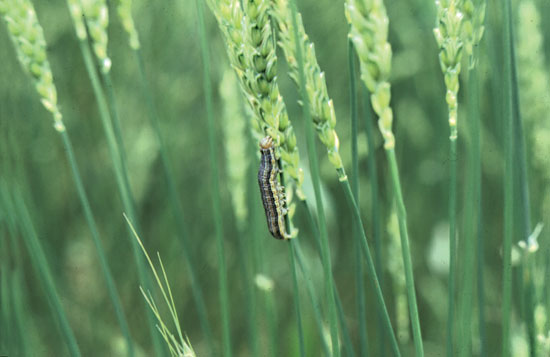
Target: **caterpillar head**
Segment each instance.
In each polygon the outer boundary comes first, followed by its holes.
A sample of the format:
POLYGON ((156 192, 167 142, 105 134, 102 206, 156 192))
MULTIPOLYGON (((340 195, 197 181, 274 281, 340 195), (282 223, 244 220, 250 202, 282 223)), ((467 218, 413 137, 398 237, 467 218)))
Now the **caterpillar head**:
POLYGON ((273 147, 273 139, 269 136, 265 136, 260 142, 260 148, 266 150, 273 147))

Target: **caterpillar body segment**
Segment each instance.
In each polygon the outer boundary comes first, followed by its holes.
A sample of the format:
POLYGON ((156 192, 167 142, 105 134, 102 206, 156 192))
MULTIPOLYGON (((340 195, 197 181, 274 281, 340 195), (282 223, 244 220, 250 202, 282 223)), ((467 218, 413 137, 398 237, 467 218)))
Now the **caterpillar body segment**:
POLYGON ((258 174, 258 180, 263 204, 267 220, 268 228, 273 237, 280 239, 290 239, 290 235, 286 232, 285 221, 285 215, 289 212, 285 207, 286 199, 286 195, 284 191, 284 187, 278 182, 277 176, 280 171, 275 154, 273 140, 270 136, 266 136, 260 142, 261 159, 258 174))

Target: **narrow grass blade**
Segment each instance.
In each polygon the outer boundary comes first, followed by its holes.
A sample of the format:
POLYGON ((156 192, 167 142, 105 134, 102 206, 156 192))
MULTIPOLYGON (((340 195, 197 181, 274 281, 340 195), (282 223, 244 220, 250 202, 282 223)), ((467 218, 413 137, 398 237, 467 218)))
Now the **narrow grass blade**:
POLYGON ((68 134, 65 130, 60 133, 65 148, 65 152, 70 165, 78 195, 83 208, 85 217, 91 232, 93 240, 99 260, 101 269, 107 285, 107 290, 115 311, 115 314, 123 335, 126 340, 129 356, 134 356, 134 347, 129 328, 115 284, 99 234, 97 227, 81 177, 77 164, 71 142, 68 134))
MULTIPOLYGON (((378 192, 379 188, 378 181, 378 172, 375 151, 376 153, 375 145, 373 117, 370 102, 368 89, 362 84, 362 96, 364 105, 363 106, 367 140, 368 153, 367 162, 370 183, 371 203, 371 220, 373 228, 372 232, 374 247, 374 259, 376 270, 380 285, 383 289, 384 285, 384 267, 382 261, 382 250, 381 227, 382 223, 380 201, 378 197, 378 192)), ((378 317, 378 333, 379 347, 378 354, 382 356, 385 355, 385 335, 381 332, 383 331, 384 317, 380 310, 377 311, 378 317)))
POLYGON ((116 151, 119 156, 120 172, 124 185, 124 187, 127 192, 129 205, 133 209, 129 212, 133 217, 136 216, 136 204, 131 189, 130 181, 128 176, 127 159, 122 135, 122 131, 117 109, 114 88, 111 79, 110 72, 100 71, 103 80, 110 117, 110 121, 112 128, 112 134, 108 134, 108 136, 113 135, 113 137, 108 140, 114 140, 114 144, 116 147, 116 151))
POLYGON ((305 285, 313 309, 314 315, 322 345, 322 350, 326 356, 330 356, 331 350, 328 342, 324 333, 324 328, 320 305, 318 299, 315 289, 312 282, 312 278, 310 274, 310 270, 308 266, 305 261, 301 248, 299 241, 295 239, 294 248, 297 262, 300 269, 302 273, 303 281, 305 285))
MULTIPOLYGON (((245 298, 243 302, 247 305, 246 314, 248 333, 248 338, 250 350, 250 354, 255 355, 260 355, 259 344, 259 333, 257 323, 257 307, 254 289, 254 281, 249 262, 247 258, 249 251, 247 250, 246 241, 240 239, 238 240, 239 258, 239 265, 243 281, 245 298)), ((241 237, 245 236, 244 232, 239 232, 241 237)))
MULTIPOLYGON (((316 154, 314 133, 309 108, 308 97, 305 91, 305 82, 304 65, 301 46, 297 45, 297 58, 299 70, 299 79, 302 101, 303 99, 303 112, 308 150, 308 155, 313 186, 315 194, 315 199, 318 215, 320 232, 321 254, 326 284, 325 289, 325 293, 327 297, 329 312, 329 321, 332 344, 332 354, 337 357, 340 356, 340 350, 338 342, 337 310, 333 290, 332 268, 325 215, 320 185, 320 172, 316 154)), ((295 1, 290 1, 295 40, 296 44, 300 43, 296 29, 297 27, 297 13, 295 1)))
POLYGON ((201 0, 195 0, 199 25, 199 32, 201 51, 203 62, 203 81, 208 127, 208 134, 212 191, 212 199, 214 224, 217 247, 219 280, 219 296, 221 308, 221 316, 224 356, 231 357, 231 342, 229 318, 229 302, 227 286, 227 277, 223 236, 221 204, 220 190, 218 172, 217 139, 213 114, 213 108, 212 89, 210 67, 210 57, 204 17, 203 4, 201 0))
MULTIPOLYGON (((457 253, 456 222, 457 196, 457 138, 449 139, 449 203, 448 207, 449 223, 449 268, 448 291, 447 335, 447 356, 451 357, 455 352, 454 346, 456 305, 455 304, 456 287, 457 253)), ((465 237, 470 242, 472 237, 465 237)), ((461 349, 461 351, 467 351, 467 348, 461 349)), ((460 343, 464 343, 463 338, 460 343)), ((462 331, 466 333, 470 331, 462 331)))
POLYGON ((502 320, 502 356, 509 356, 511 344, 510 339, 510 331, 512 308, 512 275, 511 254, 514 229, 514 149, 515 143, 513 131, 514 132, 512 78, 512 53, 511 46, 512 40, 511 25, 512 21, 511 14, 511 0, 505 0, 503 11, 504 15, 502 19, 502 43, 503 51, 501 55, 503 60, 502 77, 502 91, 503 95, 502 102, 504 106, 503 110, 504 130, 505 163, 504 184, 504 230, 503 253, 502 320))
MULTIPOLYGON (((124 164, 121 160, 120 148, 117 144, 107 102, 96 71, 92 55, 88 43, 86 39, 79 39, 79 45, 90 81, 95 95, 104 131, 107 141, 110 157, 113 165, 115 177, 118 189, 124 209, 136 225, 138 232, 139 230, 134 201, 129 184, 124 164)), ((138 272, 139 279, 145 288, 149 289, 151 285, 144 263, 134 239, 130 239, 132 249, 138 272)), ((163 354, 163 348, 155 328, 154 317, 149 310, 146 310, 147 320, 154 347, 155 353, 159 354, 163 354)))
POLYGON ((468 104, 467 108, 469 123, 469 134, 471 142, 470 157, 470 165, 469 172, 471 172, 472 182, 472 195, 471 199, 474 205, 470 216, 473 221, 466 223, 466 227, 472 226, 472 239, 476 239, 477 243, 476 248, 477 287, 478 323, 480 346, 480 355, 485 356, 487 352, 486 340, 486 336, 484 280, 483 277, 485 265, 484 256, 484 236, 482 228, 482 183, 481 142, 481 121, 479 99, 479 83, 477 67, 472 67, 468 73, 468 80, 466 89, 468 94, 468 104))
MULTIPOLYGON (((352 138, 351 143, 352 160, 351 183, 355 201, 359 203, 359 172, 358 145, 357 140, 358 132, 357 95, 356 85, 355 56, 352 39, 348 39, 348 61, 350 84, 351 134, 352 138)), ((359 323, 359 336, 360 346, 359 351, 361 356, 368 356, 367 331, 367 320, 365 302, 365 296, 363 280, 363 262, 360 245, 360 235, 355 225, 351 230, 354 237, 355 262, 356 292, 357 316, 359 323)))
POLYGON ((3 3, 2 12, 6 20, 13 24, 11 34, 16 50, 20 55, 21 64, 29 72, 30 76, 35 82, 36 88, 44 106, 52 115, 55 129, 62 137, 66 153, 73 175, 74 180, 87 223, 90 229, 102 271, 107 283, 107 288, 123 335, 126 341, 129 355, 133 357, 133 346, 128 327, 113 280, 99 236, 96 224, 91 211, 87 196, 84 190, 81 178, 77 168, 71 144, 63 122, 62 116, 57 105, 57 93, 45 49, 46 43, 41 26, 38 21, 33 5, 28 0, 11 4, 3 3))
POLYGON ((0 353, 11 351, 14 351, 14 347, 16 343, 16 336, 10 336, 13 330, 12 326, 14 322, 12 315, 13 310, 10 289, 13 284, 11 281, 12 275, 10 271, 11 260, 9 256, 8 240, 3 228, 5 219, 3 210, 0 205, 0 319, 0 353))
POLYGON ((405 270, 408 300, 409 302, 409 309, 412 327, 415 344, 416 356, 424 356, 421 331, 418 313, 418 308, 416 298, 412 261, 409 244, 407 222, 406 211, 403 199, 396 158, 394 149, 386 150, 387 156, 390 167, 391 176, 397 207, 397 211, 401 241, 403 258, 405 270))
MULTIPOLYGON (((459 315, 461 337, 458 351, 464 356, 471 354, 471 339, 472 335, 471 322, 473 305, 474 285, 474 275, 476 260, 476 245, 475 243, 479 236, 479 211, 481 176, 480 171, 480 140, 479 133, 480 127, 479 122, 480 118, 475 109, 479 110, 479 104, 476 98, 471 97, 476 94, 468 92, 478 83, 469 83, 477 80, 476 68, 473 68, 468 71, 468 82, 467 87, 468 93, 468 125, 470 140, 467 157, 468 167, 466 181, 464 215, 464 237, 462 247, 459 254, 463 260, 461 275, 463 276, 463 284, 460 290, 460 317, 459 315)), ((450 304, 449 309, 450 314, 452 310, 450 304)), ((453 284, 455 271, 453 270, 453 284)), ((456 175, 456 167, 453 173, 456 175)), ((456 287, 452 286, 453 292, 456 287)), ((454 184, 456 187, 456 176, 454 184)), ((449 286, 449 293, 451 290, 451 286, 449 286)), ((450 269, 457 269, 455 266, 450 269)), ((452 338, 452 334, 448 337, 452 338)))
MULTIPOLYGON (((516 219, 517 231, 522 240, 527 241, 532 231, 532 227, 530 207, 529 188, 527 173, 527 165, 526 148, 523 121, 520 108, 518 76, 517 69, 516 53, 514 41, 514 24, 512 20, 509 25, 510 27, 510 43, 511 81, 513 120, 514 146, 514 157, 516 176, 516 189, 520 199, 520 204, 513 207, 519 212, 513 214, 516 219)), ((535 293, 534 278, 535 270, 533 257, 529 257, 523 273, 524 279, 524 311, 529 345, 530 355, 537 356, 537 341, 534 312, 535 308, 535 293)))
MULTIPOLYGON (((13 266, 7 265, 2 269, 10 275, 6 281, 9 281, 7 288, 3 288, 1 293, 6 292, 10 294, 7 298, 11 303, 12 325, 10 328, 13 334, 11 341, 12 348, 8 348, 8 353, 15 355, 19 354, 23 356, 27 356, 28 345, 24 338, 26 330, 26 315, 23 308, 24 300, 22 291, 23 279, 22 268, 23 270, 23 262, 21 253, 20 244, 17 233, 17 218, 12 206, 7 195, 3 198, 2 189, 2 183, 0 180, 0 222, 6 228, 2 231, 10 239, 4 238, 8 241, 2 251, 10 255, 10 259, 2 259, 6 262, 10 262, 13 266)), ((10 172, 9 167, 8 160, 4 160, 4 166, 5 172, 10 172)), ((14 153, 17 158, 19 153, 14 153)), ((8 134, 9 139, 13 138, 8 134)), ((16 173, 13 177, 18 177, 16 173)), ((5 328, 6 333, 9 328, 5 328)))
POLYGON ((371 278, 372 283, 376 297, 378 308, 384 320, 384 327, 390 339, 390 344, 392 348, 392 352, 396 357, 401 355, 396 337, 394 332, 386 305, 377 275, 373 260, 368 246, 364 229, 358 208, 353 198, 353 196, 349 182, 346 180, 340 182, 345 194, 346 199, 354 218, 354 223, 356 224, 361 235, 361 245, 364 256, 365 254, 367 272, 371 278))
POLYGON ((24 308, 25 304, 22 288, 23 283, 23 279, 20 268, 12 272, 13 275, 11 280, 12 284, 10 288, 11 296, 15 326, 14 327, 15 332, 14 333, 18 335, 17 341, 18 351, 16 349, 16 353, 20 353, 21 356, 27 356, 29 347, 27 341, 25 341, 24 337, 28 332, 28 323, 27 325, 28 318, 24 308))
POLYGON ((3 185, 0 187, 2 198, 3 206, 10 207, 6 209, 15 211, 19 221, 18 225, 32 260, 35 271, 40 276, 40 280, 46 293, 54 314, 59 324, 70 354, 72 356, 81 356, 81 354, 73 331, 69 323, 56 288, 48 261, 39 240, 29 213, 19 191, 15 191, 12 198, 8 193, 8 188, 3 185))
MULTIPOLYGON (((305 356, 305 347, 303 327, 301 313, 300 302, 297 278, 297 273, 295 259, 295 246, 298 237, 289 241, 289 256, 293 281, 293 297, 295 308, 296 320, 298 333, 299 345, 300 356, 303 357, 305 356)), ((293 231, 290 215, 286 213, 285 217, 285 228, 288 233, 293 231)), ((285 188, 285 179, 283 173, 280 176, 280 184, 285 188)), ((278 161, 278 167, 283 167, 280 158, 278 161)), ((288 209, 287 203, 284 201, 284 209, 288 209)))
POLYGON ((300 356, 305 356, 305 347, 304 336, 300 306, 299 291, 298 286, 296 266, 295 259, 295 249, 294 245, 296 240, 289 240, 289 254, 290 258, 292 275, 293 279, 293 290, 295 310, 296 315, 297 319, 297 323, 299 346, 300 356))
MULTIPOLYGON (((333 283, 334 289, 334 297, 336 302, 339 322, 344 343, 344 351, 346 356, 353 356, 355 355, 349 331, 344 314, 344 312, 339 293, 335 282, 333 283)), ((321 250, 319 238, 319 229, 312 212, 308 204, 307 200, 303 200, 302 204, 307 215, 310 227, 312 229, 317 252, 321 255, 321 250)), ((296 243, 296 252, 298 255, 298 261, 306 282, 311 282, 311 275, 306 264, 304 262, 303 253, 302 255, 300 246, 296 243)), ((319 314, 318 325, 319 331, 325 342, 323 331, 325 330, 319 314)), ((314 307, 318 305, 317 299, 313 298, 314 294, 314 290, 313 285, 310 284, 310 288, 312 296, 311 299, 314 307)), ((331 279, 335 279, 333 275, 331 279)))
POLYGON ((170 351, 172 356, 196 356, 188 340, 184 339, 180 323, 170 285, 160 254, 157 251, 157 255, 162 273, 162 278, 157 271, 150 257, 129 218, 124 213, 124 217, 133 235, 140 247, 148 262, 158 287, 159 288, 168 309, 177 332, 177 340, 173 335, 165 324, 152 295, 149 290, 146 294, 142 287, 140 287, 141 292, 156 318, 159 324, 157 327, 164 339, 170 351))
MULTIPOLYGON (((340 324, 341 333, 343 341, 343 351, 345 356, 354 357, 355 353, 353 349, 353 345, 351 339, 345 316, 345 312, 338 292, 335 287, 334 293, 335 297, 334 298, 336 302, 339 322, 340 324)), ((336 285, 335 281, 333 284, 336 285)))
POLYGON ((178 198, 181 197, 177 188, 175 181, 174 171, 168 157, 165 141, 161 133, 160 124, 158 113, 146 78, 143 58, 140 48, 133 50, 137 61, 139 73, 150 122, 156 137, 159 148, 164 175, 168 192, 168 196, 173 214, 176 222, 188 272, 190 277, 193 296, 199 317, 202 330, 210 347, 210 353, 214 355, 214 342, 212 334, 212 329, 208 320, 207 309, 204 302, 205 300, 199 281, 196 270, 196 263, 193 258, 192 247, 186 227, 182 204, 178 198))

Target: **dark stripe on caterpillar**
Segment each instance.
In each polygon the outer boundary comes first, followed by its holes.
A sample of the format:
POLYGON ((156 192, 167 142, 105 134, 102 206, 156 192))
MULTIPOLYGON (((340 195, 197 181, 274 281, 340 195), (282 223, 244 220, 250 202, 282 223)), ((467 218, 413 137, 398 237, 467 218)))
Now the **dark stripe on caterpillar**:
POLYGON ((263 204, 267 220, 268 228, 273 237, 280 239, 289 239, 290 237, 285 228, 285 215, 287 211, 285 207, 285 198, 284 187, 279 182, 277 178, 279 170, 274 150, 273 140, 270 136, 266 136, 260 142, 261 159, 258 174, 258 180, 263 204))

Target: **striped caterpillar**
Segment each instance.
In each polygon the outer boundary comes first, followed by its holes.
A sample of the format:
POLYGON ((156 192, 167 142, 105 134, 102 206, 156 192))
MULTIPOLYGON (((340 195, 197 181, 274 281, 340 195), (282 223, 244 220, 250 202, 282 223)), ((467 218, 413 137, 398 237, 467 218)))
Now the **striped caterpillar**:
POLYGON ((284 188, 278 181, 277 176, 280 171, 275 154, 273 140, 270 136, 266 136, 260 142, 261 161, 258 173, 258 180, 263 204, 266 215, 268 227, 271 234, 278 239, 289 239, 290 235, 286 232, 285 223, 285 216, 287 213, 285 197, 284 188))

